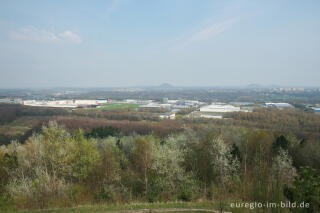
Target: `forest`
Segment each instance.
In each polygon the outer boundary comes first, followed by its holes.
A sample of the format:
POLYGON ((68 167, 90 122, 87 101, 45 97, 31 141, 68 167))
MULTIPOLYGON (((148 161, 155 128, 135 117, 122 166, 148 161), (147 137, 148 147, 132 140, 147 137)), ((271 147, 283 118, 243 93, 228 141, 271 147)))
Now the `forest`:
MULTIPOLYGON (((206 126, 195 129, 184 126, 179 130, 160 135, 155 131, 141 133, 131 132, 123 132, 120 128, 104 125, 85 131, 80 128, 71 128, 55 121, 49 121, 31 135, 22 143, 15 141, 0 147, 0 197, 2 206, 13 206, 18 209, 37 209, 74 206, 87 204, 114 203, 122 204, 136 202, 165 202, 178 200, 187 202, 204 200, 216 203, 216 209, 230 210, 230 202, 275 202, 288 201, 300 203, 305 202, 309 204, 309 208, 295 208, 291 209, 281 208, 263 209, 267 212, 319 212, 320 208, 320 151, 319 143, 312 140, 301 140, 293 134, 283 135, 267 130, 240 127, 218 128, 206 126)), ((232 212, 242 212, 241 209, 233 209, 232 212)))

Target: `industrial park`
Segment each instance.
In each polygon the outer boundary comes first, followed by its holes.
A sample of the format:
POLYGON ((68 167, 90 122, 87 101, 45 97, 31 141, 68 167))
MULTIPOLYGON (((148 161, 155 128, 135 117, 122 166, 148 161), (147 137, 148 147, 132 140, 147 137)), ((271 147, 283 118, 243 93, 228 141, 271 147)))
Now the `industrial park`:
MULTIPOLYGON (((95 109, 102 110, 126 108, 132 108, 136 110, 153 110, 153 114, 157 115, 161 119, 176 119, 176 113, 186 110, 189 112, 185 116, 185 118, 194 118, 223 119, 226 113, 237 112, 251 112, 255 109, 264 108, 289 109, 293 109, 295 108, 292 104, 280 102, 267 102, 263 103, 245 102, 203 102, 196 100, 173 99, 163 98, 160 100, 147 100, 133 99, 115 100, 108 98, 101 98, 93 100, 87 99, 80 99, 34 100, 25 100, 17 98, 11 99, 0 99, 0 103, 9 103, 20 104, 26 106, 39 107, 60 108, 73 109, 71 110, 80 109, 95 109)), ((316 113, 320 113, 320 108, 313 105, 307 105, 308 108, 316 113)))

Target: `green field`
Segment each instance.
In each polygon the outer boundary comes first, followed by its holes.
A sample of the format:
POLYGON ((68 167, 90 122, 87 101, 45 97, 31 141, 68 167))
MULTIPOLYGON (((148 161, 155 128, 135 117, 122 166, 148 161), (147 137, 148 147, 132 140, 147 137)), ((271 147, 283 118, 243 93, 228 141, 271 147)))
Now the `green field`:
POLYGON ((123 103, 108 103, 106 104, 102 107, 97 109, 100 110, 110 110, 119 109, 132 108, 136 108, 140 106, 141 106, 141 104, 137 104, 123 103))

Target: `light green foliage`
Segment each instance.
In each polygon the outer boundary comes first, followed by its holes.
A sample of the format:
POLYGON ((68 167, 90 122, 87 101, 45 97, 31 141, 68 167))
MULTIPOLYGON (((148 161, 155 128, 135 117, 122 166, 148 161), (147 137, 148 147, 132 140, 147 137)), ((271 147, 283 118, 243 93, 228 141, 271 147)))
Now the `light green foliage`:
POLYGON ((74 137, 62 127, 53 122, 49 122, 48 126, 43 126, 41 134, 34 135, 29 139, 25 145, 14 143, 10 144, 7 149, 9 154, 16 155, 18 163, 18 167, 10 171, 12 178, 8 186, 8 191, 13 197, 26 199, 28 205, 34 203, 40 207, 44 207, 49 200, 62 199, 66 198, 69 187, 68 180, 71 184, 74 181, 80 182, 85 181, 97 161, 99 156, 91 139, 86 139, 80 130, 74 137))
POLYGON ((230 147, 226 145, 222 138, 219 135, 211 140, 210 141, 209 151, 210 159, 209 163, 211 164, 215 178, 218 182, 219 183, 225 184, 229 182, 230 181, 232 177, 236 176, 239 169, 239 163, 238 159, 236 159, 232 158, 230 147))
POLYGON ((78 179, 79 183, 81 181, 85 181, 90 173, 94 167, 99 157, 99 155, 97 151, 94 146, 93 139, 86 139, 83 134, 80 130, 71 141, 71 145, 70 149, 71 149, 68 157, 69 165, 71 166, 72 170, 71 176, 78 179))
POLYGON ((152 162, 152 149, 154 144, 153 138, 150 136, 144 136, 146 137, 141 137, 137 138, 134 142, 134 146, 132 150, 132 167, 136 174, 137 179, 138 177, 138 183, 137 181, 138 187, 140 186, 141 190, 146 194, 148 193, 149 178, 151 170, 152 162))
POLYGON ((283 194, 283 192, 284 186, 289 185, 291 186, 294 178, 297 175, 295 167, 293 167, 292 163, 292 159, 288 151, 280 148, 277 152, 277 157, 276 155, 273 161, 272 168, 273 169, 269 172, 273 174, 268 176, 271 176, 270 181, 270 195, 267 196, 267 199, 274 202, 280 202, 286 199, 285 198, 283 194))
MULTIPOLYGON (((190 174, 187 174, 182 166, 184 161, 184 156, 183 151, 178 143, 179 140, 172 136, 169 136, 163 143, 159 145, 155 145, 153 149, 153 159, 152 168, 155 173, 154 181, 156 182, 159 192, 164 192, 170 195, 178 192, 184 184, 191 183, 190 179, 190 174)), ((193 185, 189 184, 189 189, 192 190, 193 185)))
POLYGON ((89 179, 90 184, 92 188, 97 190, 94 196, 94 200, 97 202, 108 201, 113 201, 115 196, 126 190, 126 187, 122 185, 121 180, 121 164, 124 159, 124 157, 121 151, 117 146, 117 139, 114 137, 108 137, 108 138, 97 140, 95 142, 100 154, 99 158, 94 167, 89 179))
POLYGON ((153 152, 153 161, 152 168, 156 171, 158 175, 163 176, 167 176, 165 177, 172 178, 168 176, 170 176, 174 177, 178 179, 181 179, 180 174, 181 176, 182 170, 181 165, 183 161, 183 154, 179 147, 175 138, 173 137, 168 137, 163 143, 163 144, 154 145, 153 152))
POLYGON ((182 132, 163 137, 154 134, 122 136, 123 133, 102 138, 93 138, 89 134, 85 134, 80 130, 71 132, 54 122, 49 122, 38 134, 34 134, 23 144, 13 141, 10 145, 0 147, 0 192, 8 197, 19 208, 46 208, 85 204, 95 202, 121 203, 136 201, 147 201, 151 202, 177 200, 190 201, 200 199, 208 199, 219 203, 220 210, 225 209, 227 199, 251 201, 271 201, 275 202, 286 201, 282 190, 284 185, 288 185, 287 192, 297 199, 309 199, 317 205, 318 199, 318 190, 311 187, 319 187, 316 171, 301 173, 300 179, 294 178, 296 174, 294 163, 298 162, 295 154, 304 150, 299 140, 292 136, 284 136, 288 142, 285 150, 280 148, 273 152, 272 145, 276 137, 268 131, 254 130, 246 131, 234 128, 226 133, 221 129, 203 128, 194 130, 186 128, 182 132), (312 196, 307 197, 310 191, 312 196), (241 157, 241 166, 239 161, 241 157))
POLYGON ((18 160, 19 168, 21 175, 33 177, 38 176, 35 174, 36 169, 40 169, 55 177, 60 178, 83 180, 88 176, 91 168, 98 158, 98 154, 91 139, 86 139, 81 131, 77 132, 74 137, 63 128, 59 126, 54 122, 50 122, 48 126, 43 126, 41 134, 35 135, 28 139, 27 143, 24 145, 19 145, 16 149, 18 160))
POLYGON ((59 179, 54 177, 50 175, 45 171, 40 169, 36 169, 35 174, 33 178, 27 177, 14 178, 8 185, 8 191, 15 200, 18 206, 26 208, 35 207, 42 208, 49 207, 49 202, 59 200, 66 200, 68 197, 68 193, 70 189, 70 185, 65 182, 64 179, 59 179))
POLYGON ((106 148, 107 147, 111 145, 113 147, 117 146, 116 145, 117 139, 116 137, 109 136, 109 137, 101 139, 100 138, 96 139, 93 140, 94 146, 95 144, 95 149, 99 151, 101 155, 103 153, 106 148))
POLYGON ((275 158, 273 162, 273 169, 275 173, 275 177, 281 184, 285 184, 290 185, 297 174, 295 169, 292 164, 292 159, 289 155, 288 151, 281 149, 280 148, 279 153, 275 158))
POLYGON ((268 132, 260 130, 250 130, 244 134, 243 139, 243 143, 240 147, 244 154, 243 165, 243 175, 245 180, 242 186, 245 192, 245 196, 251 199, 255 199, 261 201, 268 201, 269 197, 270 186, 272 182, 272 149, 273 137, 268 132))
POLYGON ((209 185, 214 182, 218 184, 222 184, 229 183, 233 177, 238 176, 239 164, 239 160, 232 157, 230 146, 224 142, 221 136, 209 133, 205 138, 200 141, 198 140, 187 142, 185 153, 185 158, 186 160, 185 165, 187 169, 195 173, 204 184, 209 185))
POLYGON ((131 154, 131 152, 134 146, 134 141, 136 140, 137 136, 138 135, 133 135, 131 136, 124 136, 120 138, 120 142, 121 150, 122 150, 124 155, 129 159, 131 154))

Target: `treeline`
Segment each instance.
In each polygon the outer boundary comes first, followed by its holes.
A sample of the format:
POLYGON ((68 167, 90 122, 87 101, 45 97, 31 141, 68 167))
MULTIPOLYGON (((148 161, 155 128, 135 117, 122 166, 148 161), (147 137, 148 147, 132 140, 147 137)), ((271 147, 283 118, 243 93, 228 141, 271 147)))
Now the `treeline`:
POLYGON ((72 118, 56 117, 56 122, 65 126, 70 129, 76 130, 80 128, 85 130, 86 132, 90 131, 95 128, 102 126, 109 126, 114 127, 120 129, 122 134, 127 135, 134 133, 140 134, 144 135, 153 133, 153 132, 160 136, 166 136, 173 132, 177 132, 182 130, 183 123, 181 121, 163 120, 158 122, 136 121, 126 121, 128 120, 123 121, 99 119, 83 118, 72 118))
POLYGON ((67 115, 69 112, 67 110, 60 108, 39 107, 35 107, 25 106, 18 104, 0 104, 0 125, 2 124, 9 123, 15 120, 20 117, 25 116, 37 116, 39 117, 48 116, 67 115))
MULTIPOLYGON (((262 130, 249 130, 241 128, 231 128, 223 130, 207 128, 203 128, 196 131, 186 128, 181 131, 161 137, 155 134, 140 135, 135 133, 125 135, 117 128, 108 126, 95 128, 86 134, 81 130, 71 132, 55 122, 49 122, 47 126, 43 126, 40 132, 29 137, 25 144, 14 142, 0 148, 0 189, 1 199, 22 209, 29 208, 46 208, 72 206, 81 204, 104 203, 125 203, 137 201, 146 201, 150 202, 176 200, 182 200, 187 201, 203 199, 215 201, 221 210, 226 209, 228 201, 261 202, 275 202, 286 201, 307 202, 311 206, 306 209, 292 209, 293 212, 320 212, 320 190, 319 165, 320 153, 313 150, 320 150, 319 144, 314 144, 307 141, 302 141, 291 135, 278 135, 262 130)), ((290 209, 265 209, 265 211, 290 212, 290 209)))
POLYGON ((120 120, 139 121, 143 120, 154 121, 160 121, 159 116, 151 112, 143 112, 135 110, 129 109, 124 109, 104 110, 97 110, 95 109, 91 110, 85 109, 81 109, 83 110, 74 110, 73 115, 88 117, 95 118, 103 118, 111 120, 120 120))
POLYGON ((242 126, 250 128, 256 128, 272 130, 281 132, 286 133, 293 133, 299 136, 299 137, 308 138, 320 139, 320 115, 316 114, 287 109, 282 110, 274 109, 268 109, 264 108, 262 109, 258 109, 251 112, 234 112, 225 114, 223 118, 231 118, 231 119, 216 121, 218 120, 212 121, 218 124, 224 124, 238 126, 242 126))
POLYGON ((262 108, 263 109, 258 109, 251 112, 236 112, 228 113, 223 117, 227 118, 231 118, 237 121, 250 121, 255 123, 259 127, 264 127, 273 126, 273 128, 288 129, 300 129, 312 132, 320 132, 320 115, 315 114, 313 113, 299 112, 295 110, 287 109, 280 110, 276 109, 272 109, 262 108))
POLYGON ((183 130, 183 124, 181 121, 169 120, 162 120, 158 122, 137 121, 119 120, 114 120, 98 119, 83 117, 58 117, 60 116, 49 119, 43 119, 36 125, 31 129, 24 134, 20 139, 21 143, 22 142, 26 141, 33 133, 37 133, 41 131, 41 127, 48 124, 50 120, 53 120, 59 124, 64 126, 71 131, 77 131, 79 128, 84 130, 85 133, 90 133, 93 129, 101 127, 112 127, 116 128, 120 130, 122 135, 138 134, 145 135, 153 133, 161 137, 164 137, 172 133, 178 132, 183 130))
POLYGON ((56 117, 54 116, 46 119, 44 118, 39 118, 38 122, 34 125, 22 135, 13 135, 0 134, 0 146, 9 144, 13 140, 18 140, 23 144, 32 134, 40 132, 42 125, 47 125, 50 120, 54 120, 60 124, 66 126, 69 130, 73 131, 77 131, 80 127, 82 129, 87 133, 95 128, 109 126, 114 127, 120 130, 122 135, 127 135, 135 133, 144 135, 153 133, 163 137, 175 132, 178 132, 182 130, 183 124, 181 121, 169 120, 161 120, 158 122, 137 121, 119 120, 109 120, 101 118, 79 117, 72 116, 68 116, 62 117, 58 116, 56 117))
POLYGON ((26 106, 17 104, 0 104, 0 125, 2 124, 9 123, 21 117, 26 116, 44 117, 53 116, 62 116, 71 115, 84 117, 97 118, 104 118, 110 120, 120 120, 139 121, 143 120, 154 121, 158 121, 160 120, 158 115, 153 113, 162 112, 167 112, 163 109, 157 111, 153 110, 143 109, 137 110, 128 108, 124 109, 103 110, 89 109, 77 109, 72 111, 67 109, 61 108, 39 107, 26 106))

